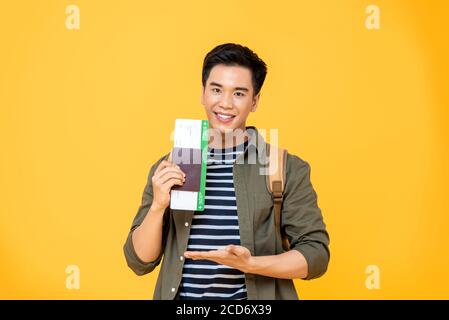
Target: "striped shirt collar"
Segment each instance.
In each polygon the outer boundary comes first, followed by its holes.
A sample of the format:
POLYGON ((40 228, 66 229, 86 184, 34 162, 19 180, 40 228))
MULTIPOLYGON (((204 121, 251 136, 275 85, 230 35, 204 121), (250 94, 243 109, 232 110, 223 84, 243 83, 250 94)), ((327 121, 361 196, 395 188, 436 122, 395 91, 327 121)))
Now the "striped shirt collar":
MULTIPOLYGON (((263 155, 266 149, 266 143, 262 135, 258 131, 256 127, 252 126, 246 126, 246 133, 248 134, 248 138, 245 142, 238 145, 236 150, 240 150, 238 147, 246 144, 246 148, 244 148, 244 153, 250 155, 255 152, 263 155)), ((223 149, 218 149, 208 148, 208 152, 214 151, 222 153, 235 151, 236 146, 232 146, 234 147, 230 147, 223 149)))

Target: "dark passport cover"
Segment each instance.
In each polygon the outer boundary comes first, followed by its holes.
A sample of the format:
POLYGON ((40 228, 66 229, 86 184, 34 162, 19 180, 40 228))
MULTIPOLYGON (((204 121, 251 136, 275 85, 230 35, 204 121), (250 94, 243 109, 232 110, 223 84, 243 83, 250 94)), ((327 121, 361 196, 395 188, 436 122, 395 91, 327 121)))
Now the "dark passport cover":
POLYGON ((202 163, 202 156, 201 149, 185 148, 180 148, 174 147, 172 151, 172 162, 178 165, 181 169, 186 175, 184 184, 182 186, 176 185, 172 187, 173 190, 184 191, 188 191, 199 192, 200 190, 201 175, 202 163))

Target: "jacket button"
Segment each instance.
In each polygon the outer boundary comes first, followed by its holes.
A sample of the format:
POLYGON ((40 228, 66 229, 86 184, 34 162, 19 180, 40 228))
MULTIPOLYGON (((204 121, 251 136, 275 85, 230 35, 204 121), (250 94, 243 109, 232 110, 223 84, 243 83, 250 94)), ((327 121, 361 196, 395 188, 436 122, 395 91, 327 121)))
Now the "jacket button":
POLYGON ((175 288, 171 288, 171 292, 175 292, 175 288))
POLYGON ((185 226, 188 227, 189 225, 189 223, 187 222, 185 222, 185 226))
POLYGON ((180 261, 183 261, 184 259, 184 257, 182 256, 180 256, 180 261))

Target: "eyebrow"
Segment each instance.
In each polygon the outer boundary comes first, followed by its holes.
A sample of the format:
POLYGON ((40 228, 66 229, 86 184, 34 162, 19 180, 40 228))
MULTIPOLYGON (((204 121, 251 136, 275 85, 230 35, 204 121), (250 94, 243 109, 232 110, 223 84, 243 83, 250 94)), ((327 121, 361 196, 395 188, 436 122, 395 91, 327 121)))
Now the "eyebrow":
MULTIPOLYGON (((248 92, 249 90, 248 88, 244 87, 235 87, 234 90, 238 90, 248 92)), ((212 86, 216 86, 221 88, 224 87, 220 84, 215 82, 211 82, 210 85, 212 86)))

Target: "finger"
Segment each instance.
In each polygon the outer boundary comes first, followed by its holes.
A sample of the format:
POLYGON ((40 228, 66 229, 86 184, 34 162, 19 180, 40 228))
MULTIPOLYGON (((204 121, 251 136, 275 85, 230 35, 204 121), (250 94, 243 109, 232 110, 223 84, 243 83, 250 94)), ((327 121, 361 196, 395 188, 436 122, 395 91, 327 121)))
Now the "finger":
POLYGON ((203 255, 203 252, 195 251, 186 251, 184 254, 185 257, 188 258, 195 260, 200 259, 204 259, 205 257, 205 255, 203 255))
POLYGON ((161 185, 161 189, 163 190, 170 191, 171 188, 175 185, 182 186, 184 185, 184 181, 177 179, 171 178, 173 179, 168 180, 168 181, 161 185))
POLYGON ((160 179, 166 174, 172 172, 177 173, 184 177, 184 173, 174 166, 170 166, 161 170, 157 175, 153 176, 152 181, 155 182, 159 182, 160 179))
POLYGON ((158 166, 155 171, 154 175, 155 175, 165 168, 171 166, 173 166, 173 163, 172 162, 167 160, 163 160, 158 166))
POLYGON ((219 250, 214 250, 210 251, 187 251, 183 254, 188 258, 195 259, 211 259, 216 258, 220 256, 220 254, 219 250))
POLYGON ((210 255, 208 251, 187 251, 183 254, 187 257, 190 258, 206 258, 210 257, 210 255))
POLYGON ((167 172, 157 180, 158 183, 163 184, 169 180, 172 179, 176 179, 180 180, 184 182, 185 181, 185 177, 178 172, 170 171, 171 172, 167 172))
POLYGON ((240 256, 244 254, 245 252, 244 248, 242 246, 230 245, 227 247, 227 251, 235 255, 240 256))
POLYGON ((159 172, 158 175, 160 177, 166 173, 169 172, 177 172, 183 175, 185 175, 185 173, 181 170, 179 166, 175 164, 173 164, 166 167, 159 172))
POLYGON ((230 254, 238 256, 240 255, 237 249, 234 245, 230 245, 226 247, 226 251, 230 254))
POLYGON ((211 259, 227 259, 225 258, 229 257, 229 252, 228 252, 224 249, 221 249, 217 250, 213 250, 204 252, 206 253, 208 258, 211 259))

